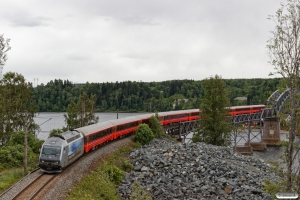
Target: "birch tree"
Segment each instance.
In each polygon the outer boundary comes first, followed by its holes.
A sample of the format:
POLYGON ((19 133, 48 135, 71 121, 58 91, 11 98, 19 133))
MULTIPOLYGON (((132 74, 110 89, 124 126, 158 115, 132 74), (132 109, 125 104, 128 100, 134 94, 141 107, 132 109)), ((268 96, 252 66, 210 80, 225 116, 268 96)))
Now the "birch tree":
POLYGON ((2 79, 2 73, 3 67, 6 62, 7 58, 7 51, 8 51, 12 48, 9 45, 10 39, 4 39, 3 35, 4 34, 0 35, 0 79, 2 79))
POLYGON ((273 31, 271 31, 272 36, 267 43, 267 47, 270 59, 270 64, 274 67, 274 71, 269 74, 272 75, 280 75, 283 79, 288 88, 290 88, 289 101, 290 124, 289 128, 287 149, 285 158, 286 160, 286 191, 290 192, 294 190, 300 191, 300 183, 299 178, 293 183, 294 177, 299 177, 299 171, 297 175, 293 174, 293 165, 297 156, 298 151, 296 151, 297 146, 295 143, 295 138, 297 131, 299 116, 299 112, 297 108, 299 107, 299 78, 300 56, 300 0, 288 0, 286 4, 282 4, 281 6, 274 15, 269 16, 269 19, 275 22, 275 27, 273 31))
POLYGON ((77 104, 73 101, 69 104, 67 110, 67 114, 64 115, 66 124, 69 129, 72 129, 85 126, 92 124, 97 123, 99 119, 95 114, 96 95, 91 95, 90 97, 85 93, 84 93, 80 95, 79 100, 77 104))

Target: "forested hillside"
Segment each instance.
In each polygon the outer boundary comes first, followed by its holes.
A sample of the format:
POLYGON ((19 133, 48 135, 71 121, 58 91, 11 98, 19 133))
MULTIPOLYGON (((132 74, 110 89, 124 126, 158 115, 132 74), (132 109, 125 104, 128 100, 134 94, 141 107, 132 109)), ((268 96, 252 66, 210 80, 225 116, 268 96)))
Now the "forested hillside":
MULTIPOLYGON (((77 102, 79 97, 82 92, 86 92, 88 95, 97 94, 96 110, 100 112, 114 111, 118 110, 124 112, 143 112, 166 111, 180 109, 184 109, 199 108, 201 103, 201 97, 203 94, 202 81, 186 80, 175 80, 159 82, 134 82, 130 81, 110 83, 94 83, 76 84, 66 80, 54 80, 45 85, 41 84, 34 88, 35 100, 40 112, 62 111, 66 111, 68 105, 72 100, 77 102)), ((225 79, 230 98, 231 105, 246 104, 265 104, 268 97, 277 89, 280 79, 225 79), (233 99, 243 96, 247 98, 247 102, 238 102, 233 99)))

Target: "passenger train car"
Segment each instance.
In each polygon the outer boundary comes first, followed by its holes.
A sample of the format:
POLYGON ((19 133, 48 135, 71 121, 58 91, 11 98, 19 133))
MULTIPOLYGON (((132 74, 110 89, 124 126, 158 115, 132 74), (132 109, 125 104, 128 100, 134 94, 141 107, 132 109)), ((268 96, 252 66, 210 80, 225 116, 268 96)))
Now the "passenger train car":
MULTIPOLYGON (((136 130, 141 123, 149 124, 150 117, 156 114, 154 113, 151 113, 102 122, 68 131, 58 135, 48 138, 44 143, 41 149, 39 161, 39 166, 42 172, 53 173, 61 172, 64 168, 72 163, 84 154, 96 148, 100 145, 105 143, 128 135, 136 131, 136 130)), ((200 109, 192 109, 190 110, 186 110, 163 112, 158 113, 158 117, 162 126, 180 122, 189 121, 199 119, 200 109)), ((251 106, 238 106, 230 107, 230 116, 245 114, 249 114, 257 112, 262 112, 260 111, 266 107, 263 105, 255 105, 251 106)))

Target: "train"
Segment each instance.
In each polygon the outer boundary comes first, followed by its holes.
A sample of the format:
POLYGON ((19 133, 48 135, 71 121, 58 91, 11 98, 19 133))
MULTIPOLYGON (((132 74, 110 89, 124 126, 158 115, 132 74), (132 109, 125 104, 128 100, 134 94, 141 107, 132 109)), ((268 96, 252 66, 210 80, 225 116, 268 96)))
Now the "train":
MULTIPOLYGON (((135 132, 138 127, 141 123, 149 124, 150 117, 156 114, 154 113, 149 113, 129 117, 101 122, 67 131, 49 138, 44 142, 41 148, 38 165, 41 171, 47 173, 58 173, 78 159, 84 154, 89 152, 106 143, 126 136, 135 132)), ((191 109, 189 110, 184 110, 163 112, 159 112, 158 117, 161 124, 163 126, 175 123, 196 120, 200 117, 200 109, 191 109)), ((249 106, 235 106, 229 108, 231 116, 245 114, 250 114, 260 112, 267 107, 264 105, 251 105, 249 106)))

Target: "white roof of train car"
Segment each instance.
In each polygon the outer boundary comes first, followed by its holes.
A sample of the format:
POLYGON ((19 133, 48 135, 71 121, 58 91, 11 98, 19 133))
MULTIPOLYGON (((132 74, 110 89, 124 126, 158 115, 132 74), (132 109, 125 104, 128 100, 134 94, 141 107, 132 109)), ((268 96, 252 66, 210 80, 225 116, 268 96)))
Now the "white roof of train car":
POLYGON ((145 114, 134 116, 127 117, 118 119, 101 122, 87 126, 74 129, 80 132, 86 136, 90 134, 98 131, 107 129, 119 124, 123 124, 128 123, 133 121, 137 121, 141 119, 148 118, 149 116, 149 118, 155 113, 148 113, 150 114, 145 114))
MULTIPOLYGON (((142 119, 149 118, 154 115, 156 114, 154 113, 146 113, 148 114, 144 114, 133 116, 123 118, 101 122, 87 126, 74 129, 80 132, 86 136, 92 133, 96 132, 110 128, 119 124, 123 124, 128 123, 133 121, 137 121, 142 119)), ((188 110, 174 111, 162 112, 158 113, 159 116, 163 116, 167 115, 178 114, 184 113, 195 112, 199 111, 199 109, 190 109, 192 110, 188 110)))

